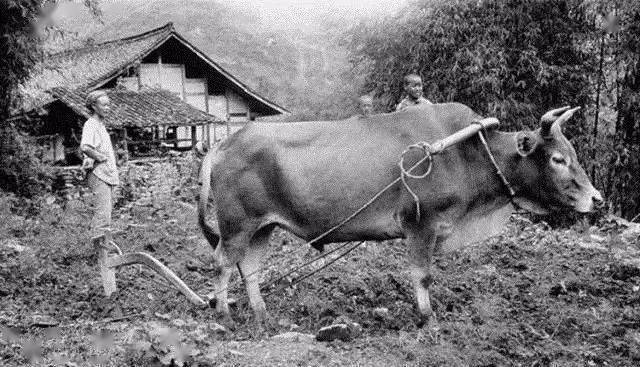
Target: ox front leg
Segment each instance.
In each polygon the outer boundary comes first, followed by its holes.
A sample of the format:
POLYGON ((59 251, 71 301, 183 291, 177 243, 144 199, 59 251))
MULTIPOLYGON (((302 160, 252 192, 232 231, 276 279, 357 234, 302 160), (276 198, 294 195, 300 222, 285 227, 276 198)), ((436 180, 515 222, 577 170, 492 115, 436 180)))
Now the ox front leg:
POLYGON ((430 233, 426 234, 422 233, 421 235, 410 236, 406 239, 410 247, 411 260, 411 267, 410 272, 417 301, 418 308, 423 317, 432 325, 436 325, 437 321, 430 302, 429 288, 433 281, 431 270, 432 261, 436 243, 436 237, 435 233, 430 233))

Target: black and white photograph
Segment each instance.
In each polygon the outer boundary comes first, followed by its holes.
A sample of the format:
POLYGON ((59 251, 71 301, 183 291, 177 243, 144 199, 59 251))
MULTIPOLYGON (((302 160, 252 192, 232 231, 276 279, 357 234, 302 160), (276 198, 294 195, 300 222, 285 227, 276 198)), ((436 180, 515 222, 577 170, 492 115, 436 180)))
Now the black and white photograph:
POLYGON ((619 367, 640 365, 640 0, 0 0, 0 366, 82 367, 423 366, 619 367))

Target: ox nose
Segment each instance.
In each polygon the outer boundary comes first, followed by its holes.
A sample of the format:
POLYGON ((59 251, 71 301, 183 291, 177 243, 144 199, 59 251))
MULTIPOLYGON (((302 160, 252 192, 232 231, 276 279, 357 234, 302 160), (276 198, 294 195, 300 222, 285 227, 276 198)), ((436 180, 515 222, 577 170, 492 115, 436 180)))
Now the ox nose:
POLYGON ((600 192, 596 190, 592 197, 592 201, 594 205, 594 206, 598 208, 603 206, 604 202, 604 200, 600 192))

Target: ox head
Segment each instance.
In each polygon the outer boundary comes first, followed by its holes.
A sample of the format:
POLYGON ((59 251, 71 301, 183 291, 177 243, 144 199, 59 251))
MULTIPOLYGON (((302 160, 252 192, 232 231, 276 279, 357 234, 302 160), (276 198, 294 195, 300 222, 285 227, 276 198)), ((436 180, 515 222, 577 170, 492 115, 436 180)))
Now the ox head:
POLYGON ((517 169, 521 180, 516 201, 524 207, 538 213, 544 213, 562 208, 571 208, 579 212, 589 212, 603 202, 600 192, 594 188, 589 178, 578 161, 576 153, 572 145, 562 132, 562 124, 570 118, 580 107, 571 109, 569 106, 552 110, 542 116, 540 128, 534 131, 516 133, 516 140, 517 151, 521 157, 517 165, 517 169))

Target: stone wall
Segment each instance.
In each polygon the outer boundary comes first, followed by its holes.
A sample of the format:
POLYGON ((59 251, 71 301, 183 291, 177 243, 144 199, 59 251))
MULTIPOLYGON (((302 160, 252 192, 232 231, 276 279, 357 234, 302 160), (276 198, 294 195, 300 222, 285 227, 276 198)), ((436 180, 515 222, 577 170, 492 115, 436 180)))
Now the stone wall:
MULTIPOLYGON (((176 153, 166 158, 158 158, 130 161, 119 166, 121 184, 116 188, 116 208, 130 205, 153 206, 159 206, 160 202, 171 197, 176 197, 183 201, 191 203, 195 202, 198 191, 198 176, 200 161, 192 152, 176 153)), ((84 174, 80 168, 66 168, 58 170, 53 186, 54 193, 66 200, 76 200, 85 198, 89 193, 84 174)))

